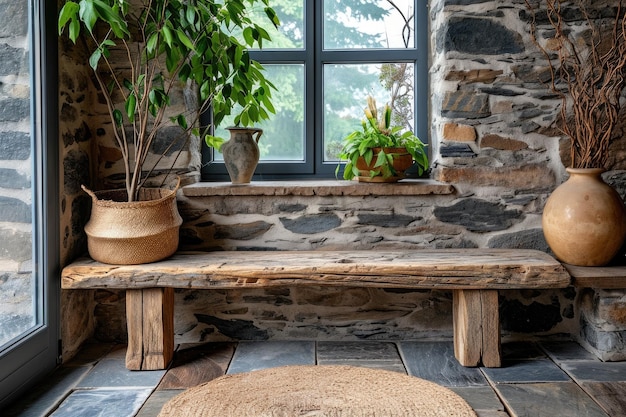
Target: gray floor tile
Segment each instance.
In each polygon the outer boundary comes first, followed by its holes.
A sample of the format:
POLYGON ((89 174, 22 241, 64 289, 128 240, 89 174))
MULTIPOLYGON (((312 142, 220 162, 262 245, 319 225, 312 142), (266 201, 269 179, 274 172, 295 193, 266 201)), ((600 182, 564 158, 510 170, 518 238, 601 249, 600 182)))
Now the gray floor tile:
POLYGON ((78 390, 73 392, 50 417, 130 417, 134 416, 151 393, 151 389, 96 389, 92 390, 78 390))
POLYGON ((586 392, 602 407, 605 412, 611 416, 626 416, 626 382, 586 382, 581 384, 582 389, 586 392))
POLYGON ((502 355, 503 359, 508 360, 513 360, 534 359, 545 358, 546 355, 536 344, 527 342, 515 342, 511 343, 506 343, 502 344, 502 355))
POLYGON ((70 366, 93 364, 109 354, 113 351, 118 349, 120 345, 109 343, 87 343, 81 347, 80 351, 65 365, 70 366))
POLYGON ((317 342, 317 363, 320 365, 346 365, 388 370, 402 373, 406 372, 395 343, 389 342, 352 341, 354 342, 317 342))
POLYGON ((511 413, 512 417, 532 416, 567 417, 609 417, 580 387, 571 382, 557 382, 559 383, 505 384, 496 385, 496 388, 511 413))
POLYGON ((37 386, 27 395, 21 399, 9 409, 4 411, 2 415, 5 417, 41 417, 46 415, 58 406, 85 375, 91 370, 91 366, 81 366, 77 367, 61 367, 41 384, 37 386))
POLYGON ((154 392, 143 405, 140 410, 136 417, 157 417, 165 403, 177 395, 185 391, 186 390, 163 390, 154 392))
POLYGON ((502 404, 492 388, 488 386, 473 386, 471 387, 451 387, 450 389, 459 395, 476 411, 480 410, 485 411, 504 411, 505 409, 503 404, 502 404))
POLYGON ((596 381, 613 382, 626 381, 626 362, 611 362, 589 361, 566 361, 561 364, 562 368, 572 376, 576 381, 596 381))
POLYGON ((555 362, 559 363, 570 360, 580 360, 599 361, 596 356, 586 350, 576 342, 551 342, 549 343, 541 343, 542 347, 555 362))
POLYGON ((265 342, 240 342, 237 347, 230 365, 226 374, 232 374, 257 370, 280 366, 295 365, 311 365, 315 364, 315 342, 311 341, 269 341, 265 342))
POLYGON ((477 417, 510 417, 508 413, 505 411, 484 410, 475 410, 477 417))
POLYGON ((528 383, 551 382, 566 382, 571 380, 564 372, 549 359, 536 359, 538 360, 510 361, 511 362, 504 361, 502 368, 481 368, 488 379, 495 383, 528 383))
POLYGON ((89 373, 78 385, 79 388, 128 387, 148 387, 152 388, 156 387, 165 373, 165 370, 149 371, 133 371, 126 369, 124 360, 115 359, 103 359, 97 363, 89 373))
POLYGON ((404 366, 401 361, 388 361, 366 360, 332 360, 328 360, 318 361, 318 365, 343 365, 376 369, 386 370, 406 374, 407 372, 404 366))
POLYGON ((444 386, 466 386, 485 385, 488 384, 478 368, 470 368, 461 366, 454 356, 453 346, 452 342, 400 342, 398 345, 403 360, 409 374, 410 375, 429 380, 444 386))
POLYGON ((317 360, 323 360, 399 360, 400 357, 395 343, 385 342, 352 341, 350 342, 317 342, 317 360))

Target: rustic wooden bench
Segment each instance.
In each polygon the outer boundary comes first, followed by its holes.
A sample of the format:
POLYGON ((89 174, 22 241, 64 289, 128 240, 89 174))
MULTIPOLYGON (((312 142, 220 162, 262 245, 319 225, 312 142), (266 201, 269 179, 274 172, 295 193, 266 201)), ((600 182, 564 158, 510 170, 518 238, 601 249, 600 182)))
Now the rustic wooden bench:
POLYGON ((561 264, 545 253, 531 250, 479 249, 444 249, 440 250, 354 251, 237 251, 178 253, 166 260, 152 264, 121 266, 102 264, 89 259, 81 259, 64 268, 62 274, 62 289, 126 289, 128 345, 126 359, 126 368, 134 370, 166 369, 173 356, 174 346, 173 314, 175 288, 212 289, 234 289, 279 286, 308 286, 363 287, 417 289, 444 289, 453 291, 453 331, 455 356, 463 366, 501 367, 501 356, 498 294, 499 290, 563 288, 570 284, 570 276, 561 264))

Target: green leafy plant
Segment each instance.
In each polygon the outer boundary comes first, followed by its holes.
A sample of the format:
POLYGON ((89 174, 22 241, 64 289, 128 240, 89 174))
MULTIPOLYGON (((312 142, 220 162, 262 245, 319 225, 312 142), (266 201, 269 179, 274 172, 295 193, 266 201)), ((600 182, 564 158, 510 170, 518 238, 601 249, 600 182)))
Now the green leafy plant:
POLYGON ((180 127, 182 137, 200 136, 199 121, 200 115, 210 110, 213 128, 220 123, 237 103, 242 107, 235 117, 235 124, 246 126, 267 118, 275 111, 271 101, 271 91, 276 88, 264 77, 262 65, 250 58, 248 47, 262 47, 263 42, 271 40, 268 32, 248 17, 248 8, 258 4, 264 6, 265 15, 275 27, 280 22, 267 0, 81 0, 77 1, 65 1, 59 13, 58 28, 60 37, 66 31, 72 43, 83 42, 90 54, 89 65, 93 69, 98 86, 106 102, 114 129, 115 140, 121 152, 125 167, 126 185, 129 201, 133 201, 151 171, 144 168, 152 144, 159 130, 172 125, 180 127), (198 103, 194 108, 172 114, 171 99, 172 92, 185 87, 195 89, 198 103), (243 42, 231 34, 235 30, 242 32, 243 42), (113 63, 111 54, 119 51, 113 63))
MULTIPOLYGON (((385 148, 406 148, 407 152, 411 155, 416 166, 418 175, 421 175, 430 168, 425 144, 419 138, 409 131, 402 132, 402 128, 398 126, 391 127, 392 111, 390 105, 385 105, 379 120, 375 99, 368 95, 367 106, 364 110, 366 118, 361 122, 362 130, 353 132, 344 138, 342 149, 338 157, 347 162, 344 169, 343 178, 349 180, 360 175, 356 162, 362 157, 366 164, 370 165, 375 155, 374 148, 382 148, 378 153, 373 167, 380 169, 369 171, 372 177, 381 175, 384 179, 397 174, 393 166, 394 152, 385 148)), ((341 165, 338 165, 335 173, 338 175, 341 165)))

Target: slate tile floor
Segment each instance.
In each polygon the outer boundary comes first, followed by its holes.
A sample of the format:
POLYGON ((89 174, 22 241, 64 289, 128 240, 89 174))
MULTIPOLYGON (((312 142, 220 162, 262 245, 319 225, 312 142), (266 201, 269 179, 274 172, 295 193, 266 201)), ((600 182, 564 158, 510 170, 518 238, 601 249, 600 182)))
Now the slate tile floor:
POLYGON ((347 364, 403 372, 447 386, 467 400, 480 417, 537 417, 626 416, 626 362, 606 363, 600 361, 573 342, 531 343, 505 344, 503 348, 505 366, 501 368, 467 368, 460 366, 454 357, 451 342, 327 342, 292 341, 288 342, 248 342, 213 344, 180 348, 169 371, 127 371, 124 366, 125 347, 118 345, 93 345, 86 348, 73 360, 60 368, 36 389, 7 410, 0 410, 0 416, 107 417, 156 417, 165 402, 186 388, 211 380, 221 375, 292 364, 347 364))

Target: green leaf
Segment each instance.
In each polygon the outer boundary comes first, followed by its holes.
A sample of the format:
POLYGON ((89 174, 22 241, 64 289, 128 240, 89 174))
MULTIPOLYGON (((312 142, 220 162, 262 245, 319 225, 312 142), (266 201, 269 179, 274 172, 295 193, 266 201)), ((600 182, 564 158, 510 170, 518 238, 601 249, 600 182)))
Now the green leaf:
POLYGON ((188 6, 186 10, 186 19, 189 23, 193 25, 196 19, 196 11, 193 6, 189 5, 188 6))
POLYGON ((195 50, 195 48, 192 42, 182 30, 178 29, 176 31, 178 38, 182 44, 188 48, 190 50, 195 50))
POLYGON ((80 33, 80 24, 79 20, 75 19, 73 19, 70 24, 69 29, 69 36, 71 40, 75 43, 80 33))
POLYGON ((270 7, 265 7, 264 10, 267 16, 275 27, 278 28, 279 25, 280 27, 280 21, 275 11, 270 7))
POLYGON ((253 123, 258 121, 259 119, 259 112, 257 107, 255 106, 250 106, 248 113, 250 119, 253 123))
POLYGON ((166 25, 167 26, 163 26, 162 31, 166 44, 171 48, 172 47, 173 39, 173 35, 170 28, 166 25))
MULTIPOLYGON (((72 1, 68 1, 62 8, 59 13, 58 24, 58 34, 61 35, 66 25, 71 21, 76 21, 76 15, 79 10, 80 6, 76 3, 72 1)), ((72 40, 75 41, 75 39, 72 40)))
POLYGON ((223 138, 210 135, 206 135, 205 137, 205 141, 207 145, 208 146, 214 148, 219 152, 220 151, 222 146, 225 141, 223 138))
POLYGON ((155 52, 157 44, 158 38, 158 34, 156 33, 152 33, 149 37, 146 46, 147 51, 149 54, 153 54, 155 52))
POLYGON ((179 126, 185 130, 189 127, 188 126, 186 118, 183 114, 179 114, 176 118, 176 121, 179 126))
POLYGON ((79 4, 80 5, 79 12, 79 17, 86 27, 90 33, 93 33, 93 29, 98 18, 96 11, 94 6, 95 0, 81 0, 79 4))
POLYGON ((246 27, 243 32, 243 36, 245 40, 247 45, 252 46, 254 45, 254 38, 253 31, 251 27, 246 27))
POLYGON ((117 109, 113 111, 113 118, 116 126, 122 126, 123 124, 123 115, 121 111, 117 109))
POLYGON ((240 121, 243 126, 249 126, 250 124, 250 119, 249 115, 247 111, 244 111, 241 115, 240 121))
POLYGON ((96 49, 92 54, 89 59, 89 63, 92 69, 95 70, 97 69, 98 63, 102 55, 102 53, 101 49, 96 49))
POLYGON ((269 34, 266 30, 261 27, 259 27, 257 28, 259 35, 259 39, 267 39, 265 40, 271 41, 271 38, 269 34))
POLYGON ((117 38, 122 38, 126 35, 130 35, 125 20, 119 15, 120 9, 117 2, 114 8, 111 7, 106 3, 100 0, 91 0, 95 11, 98 17, 109 25, 117 38))
POLYGON ((373 158, 373 152, 371 148, 368 148, 363 155, 364 158, 367 165, 370 165, 373 158))
POLYGON ((136 96, 132 93, 128 98, 125 103, 125 107, 126 113, 130 122, 133 122, 135 117, 136 105, 136 96))
POLYGON ((203 101, 207 100, 210 96, 211 93, 210 89, 210 85, 209 81, 206 81, 201 84, 200 89, 200 96, 202 101, 203 101))

